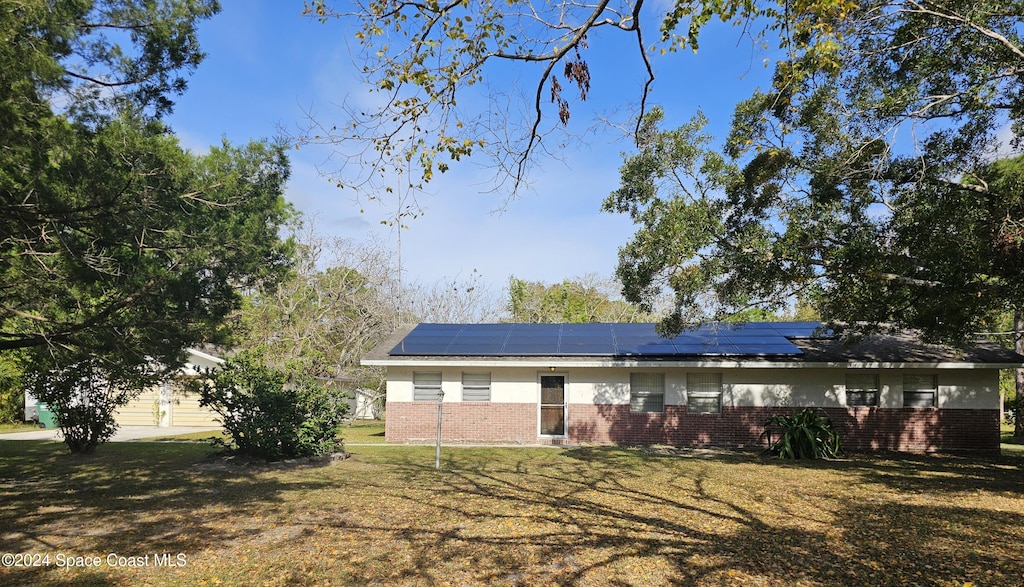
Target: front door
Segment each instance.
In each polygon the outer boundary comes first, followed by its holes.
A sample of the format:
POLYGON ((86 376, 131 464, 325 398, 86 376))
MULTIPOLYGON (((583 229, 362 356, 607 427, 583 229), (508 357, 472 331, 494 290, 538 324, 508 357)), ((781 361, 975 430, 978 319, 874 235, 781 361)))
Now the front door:
POLYGON ((541 391, 539 408, 540 430, 540 436, 566 436, 566 375, 541 375, 540 380, 541 391))

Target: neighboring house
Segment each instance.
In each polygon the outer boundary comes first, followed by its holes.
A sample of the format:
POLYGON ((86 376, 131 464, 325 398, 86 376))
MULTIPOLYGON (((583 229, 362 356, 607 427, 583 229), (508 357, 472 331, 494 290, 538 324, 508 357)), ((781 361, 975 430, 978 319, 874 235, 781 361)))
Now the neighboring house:
MULTIPOLYGON (((209 408, 199 406, 199 395, 185 393, 180 381, 173 379, 162 384, 145 389, 140 395, 118 410, 115 415, 116 421, 120 426, 220 426, 219 416, 209 408)), ((178 377, 191 377, 201 374, 204 370, 218 367, 224 360, 211 354, 191 348, 186 351, 188 356, 185 364, 178 373, 178 377)), ((25 400, 25 421, 47 421, 40 417, 37 400, 26 391, 25 400)))
POLYGON ((167 427, 172 426, 221 426, 220 417, 211 409, 199 405, 199 395, 185 392, 179 378, 195 377, 210 369, 215 369, 224 363, 224 359, 196 349, 191 348, 186 350, 188 356, 185 364, 174 378, 159 385, 144 390, 139 396, 117 411, 116 420, 120 426, 135 426, 139 425, 167 427))
POLYGON ((358 387, 348 392, 352 395, 349 401, 350 410, 346 416, 351 419, 373 420, 382 418, 384 405, 377 390, 358 387))
POLYGON ((377 390, 368 389, 358 386, 360 379, 350 376, 318 376, 317 379, 321 384, 333 389, 342 389, 346 394, 349 408, 346 417, 353 420, 360 419, 378 419, 382 416, 381 411, 382 403, 378 401, 378 394, 377 390))
POLYGON ((657 335, 653 324, 424 324, 400 330, 365 357, 362 364, 387 368, 386 439, 391 442, 419 442, 436 438, 438 399, 443 393, 442 437, 445 441, 541 444, 628 443, 684 445, 764 446, 764 422, 771 416, 803 407, 821 408, 833 421, 847 450, 999 450, 999 369, 1024 367, 1024 357, 988 342, 960 350, 922 343, 910 335, 869 337, 852 346, 821 331, 819 323, 707 324, 668 340, 657 335))

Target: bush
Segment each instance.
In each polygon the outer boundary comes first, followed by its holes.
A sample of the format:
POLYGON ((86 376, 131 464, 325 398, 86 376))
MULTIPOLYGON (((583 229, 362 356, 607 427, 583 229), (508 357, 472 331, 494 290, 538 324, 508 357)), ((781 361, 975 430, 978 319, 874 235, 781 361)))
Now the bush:
POLYGON ((24 421, 24 388, 20 385, 9 385, 7 381, 0 380, 0 424, 12 424, 24 421))
POLYGON ((261 352, 246 352, 228 360, 217 370, 207 374, 208 378, 194 381, 191 386, 200 394, 200 404, 214 410, 220 417, 231 442, 215 441, 241 454, 270 461, 327 454, 337 452, 343 446, 339 431, 348 407, 344 393, 331 390, 320 384, 298 365, 285 370, 265 365, 261 352))
POLYGON ((0 424, 16 423, 24 421, 24 401, 25 381, 21 368, 16 361, 8 356, 0 356, 0 424))
POLYGON ((837 458, 840 452, 840 442, 838 434, 834 430, 831 420, 827 416, 817 414, 814 409, 806 408, 790 416, 776 415, 765 422, 766 429, 764 434, 768 435, 769 443, 768 452, 784 459, 794 459, 837 458), (772 437, 775 432, 779 434, 778 439, 773 441, 772 437))
POLYGON ((96 358, 89 358, 59 367, 43 368, 27 377, 32 396, 47 404, 54 415, 65 442, 72 453, 88 453, 111 438, 117 429, 114 412, 139 394, 142 388, 149 380, 150 375, 140 372, 133 377, 126 374, 115 375, 96 358))

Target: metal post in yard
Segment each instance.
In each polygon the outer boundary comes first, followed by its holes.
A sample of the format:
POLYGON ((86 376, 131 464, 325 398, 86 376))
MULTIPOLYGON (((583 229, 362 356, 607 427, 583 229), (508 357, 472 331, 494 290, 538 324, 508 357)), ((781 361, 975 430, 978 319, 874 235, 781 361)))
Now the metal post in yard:
POLYGON ((442 421, 443 399, 444 394, 443 390, 438 390, 437 423, 436 451, 435 458, 435 469, 440 470, 441 447, 442 427, 442 421))

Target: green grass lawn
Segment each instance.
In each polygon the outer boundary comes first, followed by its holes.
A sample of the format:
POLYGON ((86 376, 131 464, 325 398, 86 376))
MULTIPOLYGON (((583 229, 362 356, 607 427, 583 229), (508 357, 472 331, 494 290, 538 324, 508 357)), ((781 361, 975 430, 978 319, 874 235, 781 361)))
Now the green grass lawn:
POLYGON ((383 421, 376 420, 357 420, 342 428, 341 434, 347 444, 385 444, 385 425, 383 421))
POLYGON ((161 435, 139 439, 139 441, 148 442, 202 442, 209 441, 213 438, 217 438, 225 440, 229 439, 228 435, 221 430, 212 430, 210 431, 204 431, 173 435, 161 435))
MULTIPOLYGON (((384 444, 384 421, 366 420, 368 421, 355 421, 342 427, 341 435, 347 444, 384 444)), ((205 441, 213 437, 227 440, 229 436, 222 431, 206 431, 170 436, 158 436, 142 439, 148 441, 175 442, 186 442, 205 441)))
POLYGON ((980 458, 903 455, 852 456, 842 461, 786 463, 763 459, 755 453, 675 452, 607 447, 571 449, 444 448, 442 472, 434 471, 432 447, 355 446, 350 459, 329 465, 286 467, 229 467, 208 459, 209 447, 195 443, 109 443, 87 457, 68 456, 59 442, 0 441, 0 509, 3 513, 2 552, 49 556, 49 566, 0 567, 0 584, 47 585, 565 585, 1020 585, 1020 544, 1024 543, 1024 458, 980 458), (100 557, 99 567, 58 568, 57 556, 100 557), (143 567, 116 566, 130 562, 149 564, 143 567))
POLYGON ((38 430, 39 426, 33 423, 0 423, 0 434, 5 433, 24 432, 38 430))
POLYGON ((1024 457, 1024 445, 1017 443, 1013 437, 1014 425, 1005 423, 1001 423, 1001 453, 1006 456, 1013 456, 1024 457))

